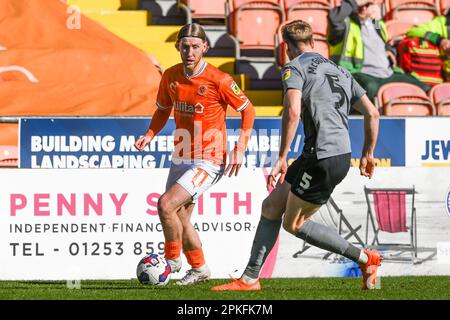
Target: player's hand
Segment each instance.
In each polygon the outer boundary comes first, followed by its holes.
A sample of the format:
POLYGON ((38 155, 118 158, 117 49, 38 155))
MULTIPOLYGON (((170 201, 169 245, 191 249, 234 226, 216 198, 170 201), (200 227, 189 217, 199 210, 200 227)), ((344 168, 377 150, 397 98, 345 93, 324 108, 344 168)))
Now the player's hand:
POLYGON ((282 158, 278 158, 273 167, 267 181, 267 185, 266 186, 268 190, 276 187, 277 179, 280 184, 284 183, 285 174, 286 176, 288 166, 287 163, 286 159, 282 158))
POLYGON ((239 150, 235 148, 230 152, 229 157, 229 163, 224 173, 225 177, 229 171, 229 176, 230 178, 233 174, 234 173, 236 177, 242 165, 244 156, 244 152, 239 150))
POLYGON ((143 151, 146 146, 151 142, 152 138, 151 136, 142 136, 136 141, 134 145, 137 150, 142 151, 143 151))
POLYGON ((360 173, 361 175, 370 178, 368 179, 372 178, 372 177, 374 173, 375 164, 373 156, 362 156, 360 160, 360 167, 359 165, 360 173))

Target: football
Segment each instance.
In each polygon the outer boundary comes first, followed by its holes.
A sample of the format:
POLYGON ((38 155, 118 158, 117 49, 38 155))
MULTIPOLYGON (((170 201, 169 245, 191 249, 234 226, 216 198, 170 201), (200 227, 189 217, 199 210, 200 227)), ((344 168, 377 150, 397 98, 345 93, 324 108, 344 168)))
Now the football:
POLYGON ((171 269, 165 258, 156 254, 148 254, 141 259, 137 267, 136 273, 138 279, 140 283, 148 285, 153 285, 162 286, 167 285, 170 279, 171 269))

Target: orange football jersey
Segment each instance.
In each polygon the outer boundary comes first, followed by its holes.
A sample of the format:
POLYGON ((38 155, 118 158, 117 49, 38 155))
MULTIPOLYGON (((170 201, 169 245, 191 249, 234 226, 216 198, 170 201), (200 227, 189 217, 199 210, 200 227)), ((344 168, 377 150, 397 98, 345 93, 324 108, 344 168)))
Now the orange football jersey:
POLYGON ((234 81, 232 77, 206 62, 202 66, 198 72, 190 76, 185 73, 183 64, 178 64, 166 70, 162 77, 157 98, 157 108, 164 110, 174 107, 174 117, 176 125, 174 158, 207 160, 219 165, 226 164, 226 146, 227 142, 226 129, 226 109, 228 105, 238 111, 243 110, 251 103, 234 81))

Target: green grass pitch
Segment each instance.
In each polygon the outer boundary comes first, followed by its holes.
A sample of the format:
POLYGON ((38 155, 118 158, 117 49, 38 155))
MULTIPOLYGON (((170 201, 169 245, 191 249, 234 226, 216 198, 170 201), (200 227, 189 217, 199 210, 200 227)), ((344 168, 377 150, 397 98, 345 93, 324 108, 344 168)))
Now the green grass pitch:
POLYGON ((103 281, 81 281, 79 289, 68 289, 66 281, 0 281, 0 299, 116 299, 185 300, 288 300, 315 299, 330 299, 334 300, 345 299, 420 299, 450 299, 450 276, 422 276, 404 277, 382 277, 380 290, 361 291, 362 278, 308 278, 294 279, 290 278, 261 280, 262 291, 256 292, 216 292, 209 290, 212 286, 224 283, 228 280, 215 280, 187 287, 176 286, 173 281, 168 286, 162 287, 154 287, 139 284, 137 280, 103 281))

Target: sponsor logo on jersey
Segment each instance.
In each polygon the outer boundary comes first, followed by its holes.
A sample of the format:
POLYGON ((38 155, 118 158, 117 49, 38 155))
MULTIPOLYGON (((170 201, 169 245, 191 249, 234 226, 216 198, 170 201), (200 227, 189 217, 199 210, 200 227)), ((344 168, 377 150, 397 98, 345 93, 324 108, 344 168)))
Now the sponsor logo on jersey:
POLYGON ((175 101, 174 106, 175 111, 176 111, 189 114, 193 114, 195 113, 200 114, 204 112, 204 106, 200 103, 195 104, 197 105, 191 105, 185 102, 181 101, 175 101))
POLYGON ((284 81, 288 80, 291 76, 291 69, 289 68, 285 68, 287 69, 284 69, 282 73, 282 77, 283 81, 284 81))
POLYGON ((231 85, 230 86, 233 92, 237 95, 238 95, 242 92, 241 91, 239 87, 236 83, 236 82, 233 81, 231 85))
POLYGON ((207 89, 205 85, 200 85, 198 89, 198 93, 200 96, 204 96, 206 93, 207 89))

